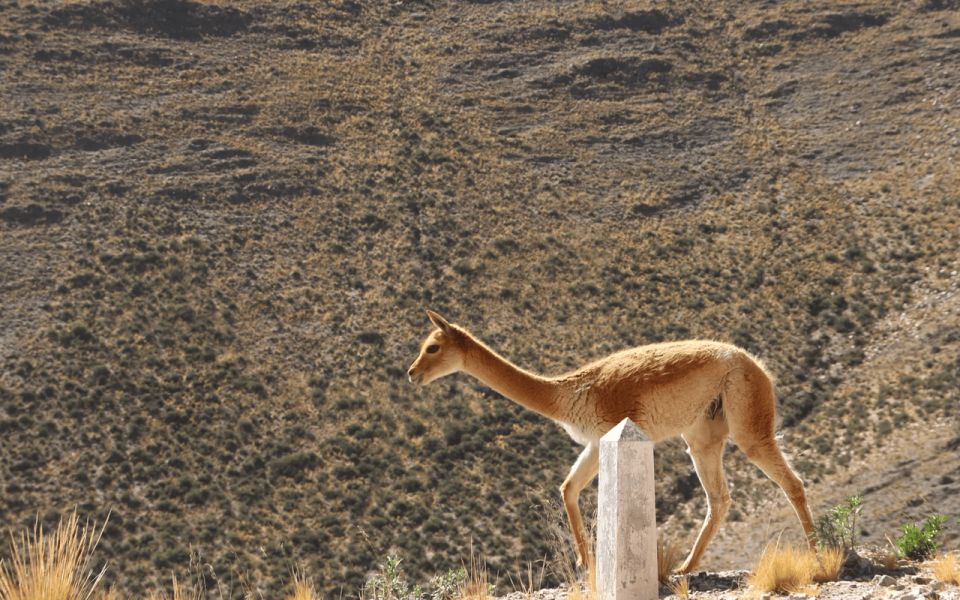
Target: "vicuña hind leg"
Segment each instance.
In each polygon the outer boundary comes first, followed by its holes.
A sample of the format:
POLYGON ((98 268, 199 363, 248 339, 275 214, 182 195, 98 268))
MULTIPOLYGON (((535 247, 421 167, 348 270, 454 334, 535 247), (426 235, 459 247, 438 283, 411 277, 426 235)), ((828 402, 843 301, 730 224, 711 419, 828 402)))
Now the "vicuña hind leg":
POLYGON ((677 572, 684 574, 693 571, 698 565, 709 542, 713 538, 729 509, 731 501, 722 463, 725 441, 728 430, 724 417, 721 413, 712 419, 703 416, 691 430, 683 434, 699 478, 707 496, 707 513, 702 527, 690 553, 677 572))
POLYGON ((774 441, 770 439, 769 443, 742 448, 749 459, 756 465, 771 479, 779 485, 793 506, 807 539, 808 544, 812 550, 816 545, 812 516, 807 503, 803 483, 788 464, 774 441))
POLYGON ((768 375, 757 365, 749 364, 743 370, 731 375, 728 379, 724 402, 724 408, 733 440, 753 463, 759 467, 768 477, 778 484, 793 506, 811 548, 816 547, 812 516, 807 504, 803 483, 784 458, 775 440, 775 400, 773 386, 768 375))

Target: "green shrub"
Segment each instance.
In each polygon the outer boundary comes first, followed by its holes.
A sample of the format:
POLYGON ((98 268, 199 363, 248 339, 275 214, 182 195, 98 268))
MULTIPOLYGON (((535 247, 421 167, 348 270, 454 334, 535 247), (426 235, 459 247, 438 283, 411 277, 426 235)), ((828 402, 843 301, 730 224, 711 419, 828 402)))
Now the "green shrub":
POLYGON ((431 600, 453 600, 461 596, 465 584, 467 575, 465 567, 459 567, 457 568, 448 570, 445 575, 439 575, 434 577, 431 582, 431 586, 432 590, 430 594, 431 600))
POLYGON ((827 513, 819 518, 814 526, 819 548, 838 548, 848 551, 855 545, 857 536, 857 518, 862 508, 862 496, 854 495, 846 498, 844 502, 835 506, 827 513))
POLYGON ((315 468, 319 462, 319 457, 316 453, 307 451, 300 451, 285 455, 271 462, 270 467, 276 476, 283 476, 298 479, 302 479, 306 471, 315 468))
POLYGON ((933 515, 928 517, 920 527, 914 524, 907 524, 902 527, 902 535, 894 542, 900 556, 920 561, 932 557, 939 547, 937 539, 942 532, 947 519, 941 515, 933 515))
POLYGON ((395 556, 388 556, 385 563, 381 564, 377 573, 368 578, 363 587, 363 592, 361 597, 365 600, 423 600, 424 594, 419 586, 410 587, 400 567, 401 559, 395 556))

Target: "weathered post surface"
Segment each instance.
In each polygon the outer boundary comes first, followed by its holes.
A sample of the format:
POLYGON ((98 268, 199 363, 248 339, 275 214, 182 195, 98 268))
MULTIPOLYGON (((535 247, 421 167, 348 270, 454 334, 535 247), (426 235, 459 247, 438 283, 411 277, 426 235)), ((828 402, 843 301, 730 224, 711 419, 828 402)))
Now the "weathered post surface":
POLYGON ((628 417, 600 439, 597 562, 597 584, 600 600, 655 600, 659 590, 657 567, 657 529, 656 525, 653 450, 653 443, 628 417))

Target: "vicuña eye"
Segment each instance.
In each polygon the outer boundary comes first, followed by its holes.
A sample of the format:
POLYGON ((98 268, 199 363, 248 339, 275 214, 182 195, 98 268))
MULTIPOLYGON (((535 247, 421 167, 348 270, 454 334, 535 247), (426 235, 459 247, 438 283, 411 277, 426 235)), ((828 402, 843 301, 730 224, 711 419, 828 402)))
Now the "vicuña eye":
POLYGON ((429 353, 435 353, 439 351, 440 347, 440 346, 435 344, 427 347, 426 350, 429 353))

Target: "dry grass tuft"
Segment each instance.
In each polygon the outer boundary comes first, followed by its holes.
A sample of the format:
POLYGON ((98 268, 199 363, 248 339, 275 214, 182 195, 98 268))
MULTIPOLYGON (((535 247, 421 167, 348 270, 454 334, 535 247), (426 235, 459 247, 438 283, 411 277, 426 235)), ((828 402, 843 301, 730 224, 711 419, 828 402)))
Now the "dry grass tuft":
MULTIPOLYGON (((591 560, 587 570, 588 576, 586 584, 580 582, 572 569, 568 569, 565 575, 568 586, 568 600, 595 600, 599 597, 596 582, 596 563, 591 551, 591 560)), ((679 563, 683 555, 681 547, 669 541, 659 540, 657 548, 658 572, 658 578, 661 584, 667 584, 670 580, 670 575, 679 563)), ((685 590, 685 594, 689 593, 687 581, 684 577, 682 583, 670 584, 672 589, 676 585, 685 590)), ((688 597, 684 595, 680 597, 688 597)))
POLYGON ((890 551, 879 556, 878 561, 883 568, 889 571, 898 569, 899 563, 899 558, 895 552, 890 551))
POLYGON ((321 600, 317 592, 312 578, 305 575, 303 571, 298 570, 293 573, 293 589, 291 594, 287 596, 287 600, 321 600))
POLYGON ((598 600, 598 594, 595 587, 585 586, 578 582, 573 582, 568 589, 567 600, 598 600))
POLYGON ((596 600, 598 596, 596 582, 596 567, 595 554, 593 545, 596 538, 596 532, 592 530, 588 532, 587 540, 588 544, 589 563, 584 567, 577 564, 571 542, 565 512, 562 506, 552 502, 545 513, 544 525, 548 533, 555 558, 553 565, 553 573, 566 583, 568 591, 567 600, 596 600), (581 574, 586 576, 586 581, 581 580, 581 574))
POLYGON ((475 554, 471 545, 469 564, 464 567, 467 573, 462 589, 459 594, 459 600, 492 600, 492 590, 489 581, 488 570, 485 561, 481 555, 475 554))
POLYGON ((664 584, 668 582, 671 575, 683 556, 682 548, 671 541, 660 539, 657 545, 657 558, 658 578, 660 583, 664 584))
POLYGON ((841 571, 845 561, 846 555, 844 549, 836 547, 828 547, 822 549, 816 556, 818 566, 813 578, 815 582, 820 583, 828 582, 838 580, 841 571))
POLYGON ((597 600, 599 596, 597 588, 596 569, 596 562, 592 545, 591 543, 589 562, 587 566, 587 578, 586 582, 580 582, 575 569, 569 565, 573 564, 564 560, 565 568, 564 576, 568 586, 568 591, 567 600, 597 600))
POLYGON ((685 600, 689 597, 689 581, 687 577, 681 577, 669 584, 670 590, 677 596, 685 600))
POLYGON ((899 556, 895 546, 888 536, 887 538, 888 546, 884 548, 883 553, 878 556, 877 559, 878 563, 885 569, 889 571, 897 569, 899 565, 899 556))
POLYGON ((76 512, 61 520, 52 535, 47 534, 38 521, 32 532, 21 532, 19 538, 11 536, 11 558, 9 564, 0 563, 0 600, 86 600, 93 597, 94 592, 105 571, 105 566, 96 574, 92 569, 92 554, 98 543, 103 531, 102 527, 98 530, 88 522, 81 527, 76 512))
POLYGON ((960 555, 954 554, 946 554, 938 557, 933 560, 931 564, 932 571, 936 579, 941 582, 960 586, 960 555))
POLYGON ((175 574, 172 578, 171 593, 169 596, 165 591, 159 590, 152 591, 147 595, 147 600, 202 600, 205 594, 202 587, 196 587, 189 589, 184 585, 179 583, 175 574))
POLYGON ((547 563, 546 559, 541 562, 540 572, 535 580, 534 575, 534 570, 532 561, 527 563, 526 572, 518 574, 518 578, 515 582, 512 576, 508 575, 510 579, 510 583, 515 592, 519 592, 526 598, 533 598, 534 593, 539 589, 544 579, 547 563))
POLYGON ((813 583, 815 577, 820 569, 816 554, 805 548, 800 548, 789 546, 781 548, 778 544, 770 544, 764 549, 759 562, 749 580, 749 586, 755 592, 795 593, 796 592, 810 594, 815 590, 813 583))

